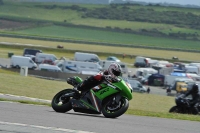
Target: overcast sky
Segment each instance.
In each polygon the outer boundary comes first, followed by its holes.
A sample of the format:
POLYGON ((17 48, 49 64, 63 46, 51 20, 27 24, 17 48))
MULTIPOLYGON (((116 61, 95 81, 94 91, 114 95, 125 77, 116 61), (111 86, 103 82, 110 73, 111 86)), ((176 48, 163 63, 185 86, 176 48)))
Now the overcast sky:
POLYGON ((178 4, 186 5, 187 4, 196 5, 200 6, 200 0, 134 0, 132 1, 137 1, 150 2, 157 2, 155 3, 164 2, 178 4))

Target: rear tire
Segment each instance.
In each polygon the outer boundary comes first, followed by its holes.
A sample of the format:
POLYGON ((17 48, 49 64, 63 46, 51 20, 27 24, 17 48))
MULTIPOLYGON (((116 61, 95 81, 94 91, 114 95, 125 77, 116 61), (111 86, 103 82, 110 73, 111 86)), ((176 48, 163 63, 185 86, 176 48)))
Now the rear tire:
POLYGON ((178 107, 177 106, 173 106, 169 111, 169 113, 180 113, 180 111, 178 107))
POLYGON ((110 118, 115 118, 120 116, 126 112, 129 106, 129 103, 127 99, 126 98, 122 98, 119 103, 120 104, 116 106, 120 106, 114 110, 110 110, 109 107, 110 109, 110 102, 112 101, 107 101, 103 103, 102 108, 102 113, 105 117, 110 118))
POLYGON ((67 89, 63 90, 57 93, 53 98, 51 104, 53 109, 57 112, 64 113, 72 109, 72 106, 70 100, 72 98, 68 98, 63 101, 61 100, 61 96, 65 95, 64 94, 72 92, 72 89, 67 89))

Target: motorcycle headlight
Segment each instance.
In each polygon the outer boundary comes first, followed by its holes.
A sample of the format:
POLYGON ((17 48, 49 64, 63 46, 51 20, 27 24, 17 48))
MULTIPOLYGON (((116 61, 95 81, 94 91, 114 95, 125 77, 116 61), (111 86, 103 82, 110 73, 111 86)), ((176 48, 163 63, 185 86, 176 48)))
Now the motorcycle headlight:
POLYGON ((131 91, 132 94, 133 90, 130 84, 126 82, 126 84, 129 88, 131 91))

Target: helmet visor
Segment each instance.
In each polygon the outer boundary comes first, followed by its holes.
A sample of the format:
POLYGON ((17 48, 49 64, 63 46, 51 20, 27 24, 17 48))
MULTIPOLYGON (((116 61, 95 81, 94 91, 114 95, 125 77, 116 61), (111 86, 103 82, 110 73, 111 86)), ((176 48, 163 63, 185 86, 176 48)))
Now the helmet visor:
POLYGON ((113 69, 112 72, 115 76, 120 76, 121 74, 121 72, 119 71, 117 71, 113 69))

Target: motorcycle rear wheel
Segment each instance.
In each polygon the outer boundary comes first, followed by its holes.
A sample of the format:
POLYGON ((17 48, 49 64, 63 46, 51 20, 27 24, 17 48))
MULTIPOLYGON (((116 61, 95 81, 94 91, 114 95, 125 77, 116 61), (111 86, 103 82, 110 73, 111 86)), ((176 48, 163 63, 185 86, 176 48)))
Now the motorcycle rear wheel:
POLYGON ((115 118, 120 116, 126 112, 129 106, 129 103, 127 99, 126 98, 122 98, 121 100, 120 98, 120 101, 118 105, 114 105, 115 107, 115 109, 110 103, 112 102, 110 101, 103 102, 105 103, 102 105, 102 113, 105 117, 110 118, 115 118), (114 108, 114 109, 111 110, 111 108, 114 108))
POLYGON ((180 111, 178 107, 177 106, 173 106, 169 111, 169 113, 180 113, 180 111))
POLYGON ((72 89, 66 89, 64 90, 63 90, 57 93, 53 98, 51 104, 52 108, 57 112, 64 113, 72 109, 72 106, 70 100, 71 98, 70 97, 65 99, 66 100, 61 100, 61 98, 64 94, 71 93, 72 91, 72 89))

